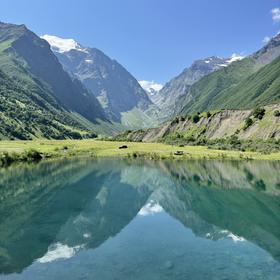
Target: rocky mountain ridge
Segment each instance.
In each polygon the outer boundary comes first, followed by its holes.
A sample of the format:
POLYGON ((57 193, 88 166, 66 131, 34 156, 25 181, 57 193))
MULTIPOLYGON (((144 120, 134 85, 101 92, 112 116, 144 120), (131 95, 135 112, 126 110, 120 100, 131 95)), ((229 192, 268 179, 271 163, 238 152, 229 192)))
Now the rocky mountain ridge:
POLYGON ((179 113, 181 108, 180 104, 182 96, 186 100, 191 99, 189 92, 193 84, 198 81, 203 77, 213 72, 226 67, 235 61, 242 59, 242 57, 234 55, 230 58, 223 58, 214 56, 203 59, 198 60, 193 63, 190 67, 184 69, 183 72, 176 77, 170 80, 159 92, 159 93, 152 98, 153 102, 162 110, 163 110, 160 116, 160 120, 163 121, 167 120, 179 113))
POLYGON ((143 126, 145 126, 145 122, 148 117, 144 114, 152 103, 147 94, 142 88, 134 77, 120 64, 115 60, 110 58, 98 49, 83 46, 72 39, 64 39, 48 35, 41 36, 49 42, 53 51, 66 71, 72 76, 80 80, 87 89, 97 98, 111 121, 124 124, 127 122, 123 119, 126 113, 130 112, 134 117, 140 118, 139 121, 143 121, 143 126), (133 114, 136 109, 138 114, 133 114))

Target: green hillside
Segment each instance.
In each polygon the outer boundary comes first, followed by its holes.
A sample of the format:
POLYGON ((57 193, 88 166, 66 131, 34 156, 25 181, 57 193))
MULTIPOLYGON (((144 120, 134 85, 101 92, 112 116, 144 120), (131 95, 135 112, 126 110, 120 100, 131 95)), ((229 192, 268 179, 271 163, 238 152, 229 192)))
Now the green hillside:
POLYGON ((211 106, 213 98, 217 96, 224 90, 236 85, 241 81, 245 79, 254 72, 255 66, 254 60, 251 58, 246 58, 241 61, 233 63, 233 64, 218 71, 212 73, 204 77, 192 86, 190 93, 192 97, 192 101, 187 104, 183 109, 183 112, 205 111, 208 107, 212 107, 211 106))
POLYGON ((254 60, 250 57, 240 62, 234 64, 207 76, 194 85, 191 91, 193 98, 192 102, 185 106, 182 112, 184 113, 200 111, 206 111, 212 109, 249 109, 259 105, 265 105, 279 102, 280 98, 279 86, 280 84, 280 57, 260 69, 256 72, 254 72, 254 60))
POLYGON ((89 130, 94 130, 94 124, 101 120, 106 120, 104 113, 96 98, 85 89, 79 81, 71 79, 69 75, 65 72, 55 56, 51 51, 49 45, 43 40, 30 31, 23 25, 16 25, 0 23, 0 101, 0 112, 1 116, 0 129, 0 139, 18 139, 49 138, 55 139, 76 138, 93 135, 89 130))
POLYGON ((250 109, 260 105, 267 105, 278 102, 280 99, 278 90, 279 86, 280 38, 279 33, 264 47, 254 54, 240 61, 237 61, 226 67, 210 74, 202 78, 191 87, 189 94, 180 100, 183 105, 181 112, 182 114, 206 111, 212 109, 250 109))
POLYGON ((18 85, 0 70, 0 139, 20 139, 45 138, 61 139, 68 138, 81 138, 81 133, 85 133, 86 128, 73 118, 71 114, 61 108, 57 102, 53 97, 31 83, 28 85, 28 89, 18 85))
POLYGON ((270 104, 274 103, 279 102, 280 98, 280 57, 279 57, 268 65, 262 68, 257 72, 251 75, 246 79, 240 83, 236 86, 228 90, 221 92, 217 97, 212 100, 211 108, 218 108, 219 105, 221 109, 222 108, 238 108, 243 109, 256 107, 262 105, 270 104))

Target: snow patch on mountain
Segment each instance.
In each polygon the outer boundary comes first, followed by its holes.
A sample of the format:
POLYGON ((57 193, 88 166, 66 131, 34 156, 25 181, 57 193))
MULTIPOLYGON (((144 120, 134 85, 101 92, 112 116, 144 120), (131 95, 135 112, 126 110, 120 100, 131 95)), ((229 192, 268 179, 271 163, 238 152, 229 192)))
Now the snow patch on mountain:
POLYGON ((230 64, 236 61, 242 60, 244 57, 244 56, 239 55, 235 53, 233 53, 231 57, 227 62, 229 64, 230 64))
POLYGON ((53 244, 48 248, 48 249, 47 253, 42 257, 36 260, 41 263, 45 263, 52 262, 59 259, 68 259, 73 257, 78 251, 84 247, 84 245, 79 245, 74 247, 70 247, 66 244, 57 243, 53 244))
POLYGON ((208 58, 204 61, 207 65, 208 64, 213 60, 213 57, 208 57, 210 58, 208 58))
POLYGON ((61 53, 67 52, 71 50, 76 50, 86 52, 86 49, 84 48, 80 45, 73 39, 65 39, 55 36, 46 34, 46 35, 41 36, 41 38, 47 41, 50 45, 53 51, 61 53))
POLYGON ((218 64, 219 67, 226 67, 232 63, 238 61, 242 60, 245 57, 240 55, 239 55, 235 53, 233 53, 229 59, 225 61, 226 62, 222 64, 218 64))
POLYGON ((268 44, 270 42, 271 38, 269 36, 265 36, 262 41, 263 44, 268 44))
POLYGON ((143 80, 139 81, 138 81, 141 86, 147 93, 151 95, 155 95, 158 92, 163 88, 163 85, 155 82, 154 81, 150 81, 143 80))
POLYGON ((149 201, 144 207, 142 207, 138 213, 138 216, 148 216, 157 214, 162 212, 163 210, 163 209, 158 203, 153 200, 149 201))
POLYGON ((93 64, 93 60, 89 59, 86 59, 85 62, 89 64, 93 64))

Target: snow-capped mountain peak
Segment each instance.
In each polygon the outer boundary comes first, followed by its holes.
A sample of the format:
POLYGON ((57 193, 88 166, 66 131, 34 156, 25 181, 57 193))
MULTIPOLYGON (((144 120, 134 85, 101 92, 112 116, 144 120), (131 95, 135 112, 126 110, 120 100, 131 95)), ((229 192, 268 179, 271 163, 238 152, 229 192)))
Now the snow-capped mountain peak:
POLYGON ((240 55, 239 55, 235 53, 233 53, 229 60, 226 62, 229 64, 233 63, 233 62, 241 60, 245 57, 240 55))
POLYGON ((152 96, 154 95, 162 89, 163 85, 160 84, 153 81, 140 80, 142 81, 138 81, 141 86, 148 94, 152 96))
POLYGON ((238 61, 242 60, 245 57, 240 55, 239 55, 235 53, 233 53, 228 59, 223 62, 225 63, 219 64, 217 65, 220 67, 226 67, 232 63, 238 61))
POLYGON ((78 43, 73 39, 65 39, 55 36, 46 34, 46 35, 41 36, 41 38, 47 41, 50 45, 53 51, 61 53, 67 52, 71 50, 76 50, 86 52, 86 49, 84 48, 78 43))

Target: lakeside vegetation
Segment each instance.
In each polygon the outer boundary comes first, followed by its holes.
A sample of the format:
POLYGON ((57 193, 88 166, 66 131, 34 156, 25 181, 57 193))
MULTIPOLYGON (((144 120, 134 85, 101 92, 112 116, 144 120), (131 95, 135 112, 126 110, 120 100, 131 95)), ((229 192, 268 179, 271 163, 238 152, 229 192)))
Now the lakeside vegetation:
POLYGON ((220 150, 229 150, 247 152, 256 152, 264 154, 268 154, 280 152, 280 140, 275 139, 265 140, 253 140, 249 139, 245 140, 240 140, 235 134, 229 137, 217 139, 210 139, 203 137, 197 139, 191 136, 187 138, 185 138, 178 133, 170 136, 162 140, 164 144, 165 143, 171 145, 176 145, 180 147, 185 145, 190 146, 204 146, 209 149, 220 150))
POLYGON ((112 141, 86 140, 39 140, 35 141, 0 141, 0 165, 5 166, 15 162, 29 162, 38 161, 42 159, 58 158, 79 156, 94 157, 128 157, 133 158, 142 157, 152 159, 215 159, 219 158, 224 159, 242 159, 249 160, 253 159, 260 160, 280 160, 280 152, 269 153, 229 150, 210 149, 205 146, 189 146, 169 145, 161 143, 122 142, 112 141), (182 151, 182 154, 176 155, 176 151, 182 151), (127 146, 127 148, 119 149, 123 146, 127 146))

